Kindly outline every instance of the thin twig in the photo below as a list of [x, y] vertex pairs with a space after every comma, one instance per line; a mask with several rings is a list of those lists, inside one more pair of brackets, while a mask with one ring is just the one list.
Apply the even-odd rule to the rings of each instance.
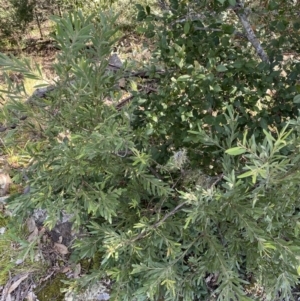
[[151, 229], [155, 229], [159, 227], [166, 219], [173, 215], [182, 207], [188, 203], [188, 201], [185, 201], [177, 206], [171, 211], [168, 213], [160, 220], [150, 227], [151, 228], [147, 230], [143, 232], [142, 232], [132, 239], [131, 238], [130, 242], [134, 242], [142, 238], [148, 234]]
[[[141, 71], [131, 72], [129, 72], [125, 73], [123, 77], [126, 78], [130, 77], [134, 77], [149, 78], [149, 74], [148, 76], [147, 73], [150, 73], [154, 71], [143, 70], [139, 70]], [[168, 70], [157, 70], [153, 73], [158, 74], [165, 74], [167, 71]], [[169, 70], [168, 71], [175, 71], [171, 69]]]
[[154, 168], [150, 166], [149, 169], [152, 174], [157, 178], [161, 180], [163, 180], [161, 176], [158, 174]]
[[134, 95], [132, 95], [122, 100], [121, 102], [116, 105], [116, 109], [119, 110], [127, 103], [132, 99], [134, 98]]

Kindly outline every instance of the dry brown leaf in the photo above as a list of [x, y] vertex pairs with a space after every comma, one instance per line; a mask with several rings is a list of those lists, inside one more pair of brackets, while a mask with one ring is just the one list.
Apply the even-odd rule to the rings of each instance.
[[72, 269], [68, 266], [64, 267], [63, 266], [63, 270], [62, 268], [61, 273], [66, 273], [70, 271]]
[[69, 253], [68, 249], [65, 245], [58, 243], [54, 243], [54, 250], [58, 252], [63, 255], [67, 254]]
[[27, 226], [29, 233], [31, 233], [35, 230], [36, 226], [36, 224], [33, 218], [31, 217], [32, 218], [28, 218], [26, 221]]
[[21, 282], [27, 278], [29, 274], [26, 274], [23, 276], [11, 285], [9, 289], [8, 290], [8, 294], [9, 294], [15, 290], [20, 284]]
[[79, 276], [81, 272], [81, 266], [79, 262], [75, 267], [74, 270], [74, 278], [79, 278]]
[[125, 88], [126, 84], [126, 82], [125, 78], [121, 78], [118, 83], [120, 88]]
[[29, 242], [31, 242], [35, 240], [36, 238], [37, 237], [38, 237], [39, 232], [37, 227], [35, 227], [35, 228], [28, 237], [27, 240]]
[[39, 235], [43, 235], [46, 231], [46, 229], [44, 227], [39, 230]]
[[145, 59], [150, 59], [151, 57], [151, 51], [150, 53], [149, 49], [145, 49], [142, 51], [142, 55], [143, 55]]

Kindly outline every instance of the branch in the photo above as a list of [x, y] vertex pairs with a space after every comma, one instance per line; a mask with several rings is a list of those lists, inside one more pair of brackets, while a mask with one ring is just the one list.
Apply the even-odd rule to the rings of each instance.
[[188, 203], [188, 201], [185, 201], [174, 208], [173, 210], [168, 213], [160, 220], [154, 224], [147, 230], [143, 232], [142, 232], [132, 239], [131, 238], [130, 242], [134, 242], [144, 237], [149, 231], [151, 229], [155, 229], [159, 227], [166, 219], [173, 215], [182, 207]]
[[224, 30], [220, 29], [216, 29], [207, 27], [199, 27], [195, 26], [194, 28], [197, 30], [210, 31], [217, 32], [221, 32]]
[[244, 7], [244, 3], [240, 0], [236, 0], [236, 5], [232, 8], [235, 13], [238, 17], [242, 24], [246, 33], [247, 38], [255, 49], [256, 52], [263, 62], [270, 63], [268, 55], [266, 53], [261, 45], [260, 41], [259, 41], [254, 32], [248, 19], [247, 13], [245, 11]]

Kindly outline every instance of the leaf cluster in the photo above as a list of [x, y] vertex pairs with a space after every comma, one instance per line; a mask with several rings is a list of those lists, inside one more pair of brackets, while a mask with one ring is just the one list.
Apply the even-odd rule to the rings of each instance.
[[[263, 23], [264, 29], [256, 33], [269, 54], [271, 63], [259, 62], [243, 33], [238, 19], [228, 6], [233, 4], [222, 1], [194, 5], [189, 1], [170, 1], [170, 10], [161, 15], [154, 14], [149, 8], [139, 7], [139, 18], [144, 21], [143, 31], [150, 36], [154, 36], [158, 39], [156, 56], [152, 67], [162, 66], [167, 72], [155, 75], [159, 78], [160, 86], [159, 93], [144, 95], [147, 101], [143, 103], [144, 110], [136, 112], [136, 128], [145, 124], [161, 145], [173, 145], [177, 148], [184, 146], [189, 150], [191, 159], [199, 162], [198, 158], [202, 157], [201, 166], [205, 168], [209, 165], [213, 165], [215, 147], [209, 147], [199, 153], [200, 145], [186, 132], [195, 129], [200, 126], [221, 139], [226, 139], [225, 126], [227, 122], [224, 114], [227, 105], [232, 105], [237, 116], [237, 127], [240, 131], [239, 138], [242, 139], [242, 130], [246, 128], [250, 135], [260, 136], [263, 140], [263, 131], [271, 127], [282, 129], [289, 118], [295, 118], [298, 114], [299, 104], [293, 102], [293, 98], [299, 93], [298, 77], [300, 65], [297, 59], [292, 62], [284, 60], [284, 54], [287, 44], [297, 48], [298, 42], [294, 42], [295, 29], [291, 29], [288, 36], [281, 33], [279, 23], [284, 21], [289, 29], [294, 23], [286, 17], [274, 18], [272, 23]], [[273, 5], [266, 7], [264, 12], [269, 18], [278, 8], [277, 1], [273, 1]], [[282, 9], [286, 14], [296, 7], [291, 4], [286, 4]], [[258, 7], [253, 4], [253, 11], [251, 16], [258, 17]], [[273, 37], [266, 33], [267, 29], [273, 33]], [[164, 156], [170, 154], [166, 150], [162, 150]]]

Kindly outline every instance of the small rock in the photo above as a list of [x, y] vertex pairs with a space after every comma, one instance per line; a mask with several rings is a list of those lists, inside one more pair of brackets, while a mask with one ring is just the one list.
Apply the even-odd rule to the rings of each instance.
[[124, 65], [123, 64], [121, 60], [117, 54], [115, 53], [111, 55], [109, 59], [109, 64], [112, 65], [114, 66], [112, 67], [120, 68]]
[[109, 294], [104, 292], [105, 293], [102, 293], [98, 294], [97, 299], [97, 300], [102, 301], [106, 301], [110, 299], [110, 295]]

